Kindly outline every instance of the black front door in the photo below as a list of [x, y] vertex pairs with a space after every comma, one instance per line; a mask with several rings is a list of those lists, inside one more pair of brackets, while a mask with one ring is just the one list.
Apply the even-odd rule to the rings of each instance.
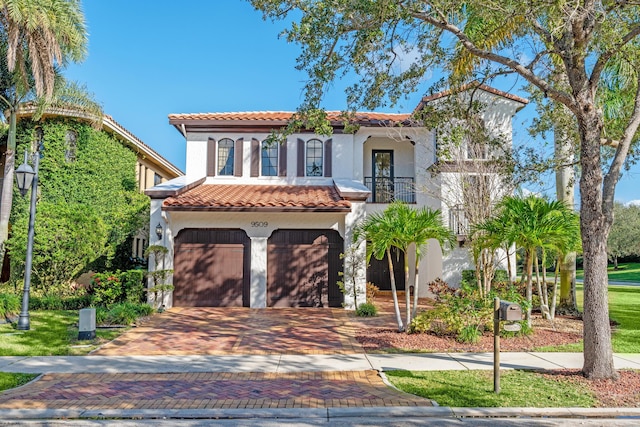
[[393, 150], [372, 150], [372, 197], [374, 203], [391, 203], [394, 199], [394, 181], [393, 158]]

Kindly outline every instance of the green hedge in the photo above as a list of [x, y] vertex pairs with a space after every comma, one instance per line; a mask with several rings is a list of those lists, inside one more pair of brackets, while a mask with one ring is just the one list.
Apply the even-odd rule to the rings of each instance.
[[91, 298], [89, 294], [77, 297], [69, 297], [63, 298], [58, 296], [30, 297], [29, 306], [30, 310], [79, 310], [91, 306]]

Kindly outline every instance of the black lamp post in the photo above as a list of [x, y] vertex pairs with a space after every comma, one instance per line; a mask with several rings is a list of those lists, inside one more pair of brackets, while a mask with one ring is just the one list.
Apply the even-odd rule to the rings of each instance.
[[17, 326], [17, 330], [30, 330], [30, 324], [29, 313], [28, 311], [32, 264], [35, 220], [37, 193], [38, 173], [40, 154], [40, 147], [39, 145], [33, 156], [33, 161], [34, 167], [29, 166], [27, 162], [27, 152], [25, 149], [25, 154], [24, 163], [19, 166], [15, 172], [18, 187], [22, 195], [25, 196], [31, 186], [31, 193], [28, 232], [27, 250], [26, 256], [22, 307]]

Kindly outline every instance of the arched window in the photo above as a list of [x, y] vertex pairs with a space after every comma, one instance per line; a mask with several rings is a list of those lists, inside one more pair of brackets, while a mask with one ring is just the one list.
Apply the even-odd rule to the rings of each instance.
[[270, 143], [266, 140], [262, 141], [261, 158], [261, 176], [278, 176], [278, 144], [274, 142]]
[[65, 155], [65, 160], [68, 162], [73, 162], [76, 160], [77, 140], [77, 133], [73, 130], [67, 130], [65, 137], [66, 146]]
[[234, 140], [227, 138], [219, 140], [217, 152], [218, 156], [218, 175], [225, 176], [232, 176], [234, 173]]
[[323, 176], [323, 142], [317, 139], [312, 139], [306, 142], [306, 176], [312, 177]]

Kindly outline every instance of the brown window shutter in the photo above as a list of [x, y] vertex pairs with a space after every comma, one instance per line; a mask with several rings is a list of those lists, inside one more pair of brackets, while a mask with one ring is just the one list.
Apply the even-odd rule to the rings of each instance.
[[234, 176], [241, 177], [243, 173], [243, 138], [239, 138], [235, 143], [234, 148]]
[[324, 177], [332, 177], [332, 139], [328, 139], [324, 144]]
[[257, 138], [252, 138], [251, 145], [251, 164], [250, 177], [258, 177], [260, 173], [259, 168], [260, 168], [261, 146], [260, 142]]
[[216, 148], [216, 140], [212, 138], [209, 138], [207, 144], [207, 176], [215, 176], [215, 170]]
[[288, 141], [284, 140], [280, 145], [279, 148], [278, 171], [278, 176], [283, 177], [287, 177], [287, 147]]
[[304, 177], [305, 175], [304, 171], [305, 167], [305, 141], [301, 139], [297, 139], [297, 177]]

